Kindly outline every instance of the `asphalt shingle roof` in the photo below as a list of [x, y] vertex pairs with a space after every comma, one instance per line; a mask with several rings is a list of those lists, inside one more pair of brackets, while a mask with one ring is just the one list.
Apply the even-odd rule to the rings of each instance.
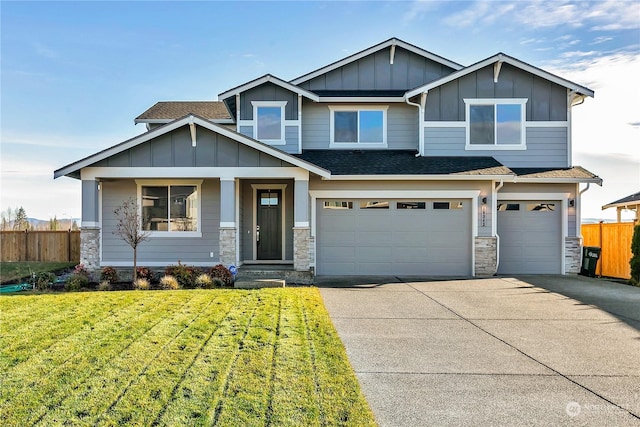
[[598, 178], [598, 176], [580, 166], [576, 166], [568, 168], [510, 168], [518, 177], [529, 178], [582, 178], [589, 179]]
[[613, 205], [628, 203], [631, 203], [636, 204], [640, 202], [640, 192], [636, 192], [636, 193], [630, 195], [622, 198], [613, 202], [608, 203], [606, 206]]
[[469, 175], [505, 175], [512, 174], [511, 170], [491, 157], [416, 157], [417, 152], [413, 150], [307, 150], [295, 156], [300, 158], [330, 171], [332, 175], [435, 175], [446, 174]]
[[231, 118], [227, 109], [223, 102], [219, 101], [162, 101], [155, 104], [136, 118], [136, 120], [174, 120], [185, 116], [189, 114], [194, 114], [209, 120], [223, 119], [227, 119]]

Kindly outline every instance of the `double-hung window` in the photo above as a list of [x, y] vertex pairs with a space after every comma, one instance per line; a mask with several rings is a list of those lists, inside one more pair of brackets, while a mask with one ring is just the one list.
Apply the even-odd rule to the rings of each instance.
[[266, 143], [274, 145], [285, 144], [285, 125], [284, 127], [286, 101], [252, 101], [254, 122], [254, 138]]
[[388, 106], [330, 106], [330, 145], [337, 148], [360, 147], [384, 147], [387, 143], [386, 132], [387, 134], [387, 112]]
[[503, 149], [525, 149], [525, 133], [524, 128], [526, 108], [526, 99], [464, 99], [467, 119], [466, 150]]
[[143, 230], [150, 231], [152, 235], [181, 236], [201, 236], [200, 226], [201, 210], [200, 190], [201, 181], [184, 181], [166, 182], [150, 180], [137, 180], [138, 188], [138, 196]]

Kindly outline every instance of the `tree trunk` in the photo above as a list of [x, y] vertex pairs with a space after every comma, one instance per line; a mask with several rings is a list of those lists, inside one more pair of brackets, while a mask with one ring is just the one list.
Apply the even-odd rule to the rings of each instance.
[[133, 283], [135, 283], [137, 279], [137, 249], [135, 246], [133, 249]]

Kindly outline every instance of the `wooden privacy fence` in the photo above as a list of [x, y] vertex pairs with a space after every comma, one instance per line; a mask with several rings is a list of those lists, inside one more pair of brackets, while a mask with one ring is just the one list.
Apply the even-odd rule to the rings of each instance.
[[79, 262], [80, 256], [80, 231], [72, 231], [0, 231], [0, 261], [4, 262], [29, 261], [52, 262]]
[[634, 223], [599, 223], [597, 224], [582, 224], [581, 229], [584, 246], [592, 246], [601, 248], [601, 255], [596, 268], [596, 274], [600, 276], [628, 279], [630, 278], [630, 266], [629, 262], [632, 256], [631, 247], [631, 243], [634, 227]]

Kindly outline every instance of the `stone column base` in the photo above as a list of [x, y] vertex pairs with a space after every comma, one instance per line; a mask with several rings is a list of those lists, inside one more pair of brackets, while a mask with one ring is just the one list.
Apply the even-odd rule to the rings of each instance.
[[581, 262], [582, 262], [581, 245], [581, 237], [565, 237], [564, 246], [565, 270], [565, 274], [578, 273], [580, 272]]
[[87, 270], [92, 274], [100, 270], [100, 228], [82, 227], [80, 233], [80, 263], [84, 265]]
[[232, 265], [236, 265], [236, 231], [235, 227], [221, 227], [219, 230], [219, 257], [220, 263], [227, 267]]
[[310, 263], [310, 227], [293, 227], [293, 246], [294, 270], [299, 271], [309, 271]]
[[497, 237], [475, 237], [475, 276], [485, 277], [494, 275], [497, 271], [496, 267], [497, 255]]

